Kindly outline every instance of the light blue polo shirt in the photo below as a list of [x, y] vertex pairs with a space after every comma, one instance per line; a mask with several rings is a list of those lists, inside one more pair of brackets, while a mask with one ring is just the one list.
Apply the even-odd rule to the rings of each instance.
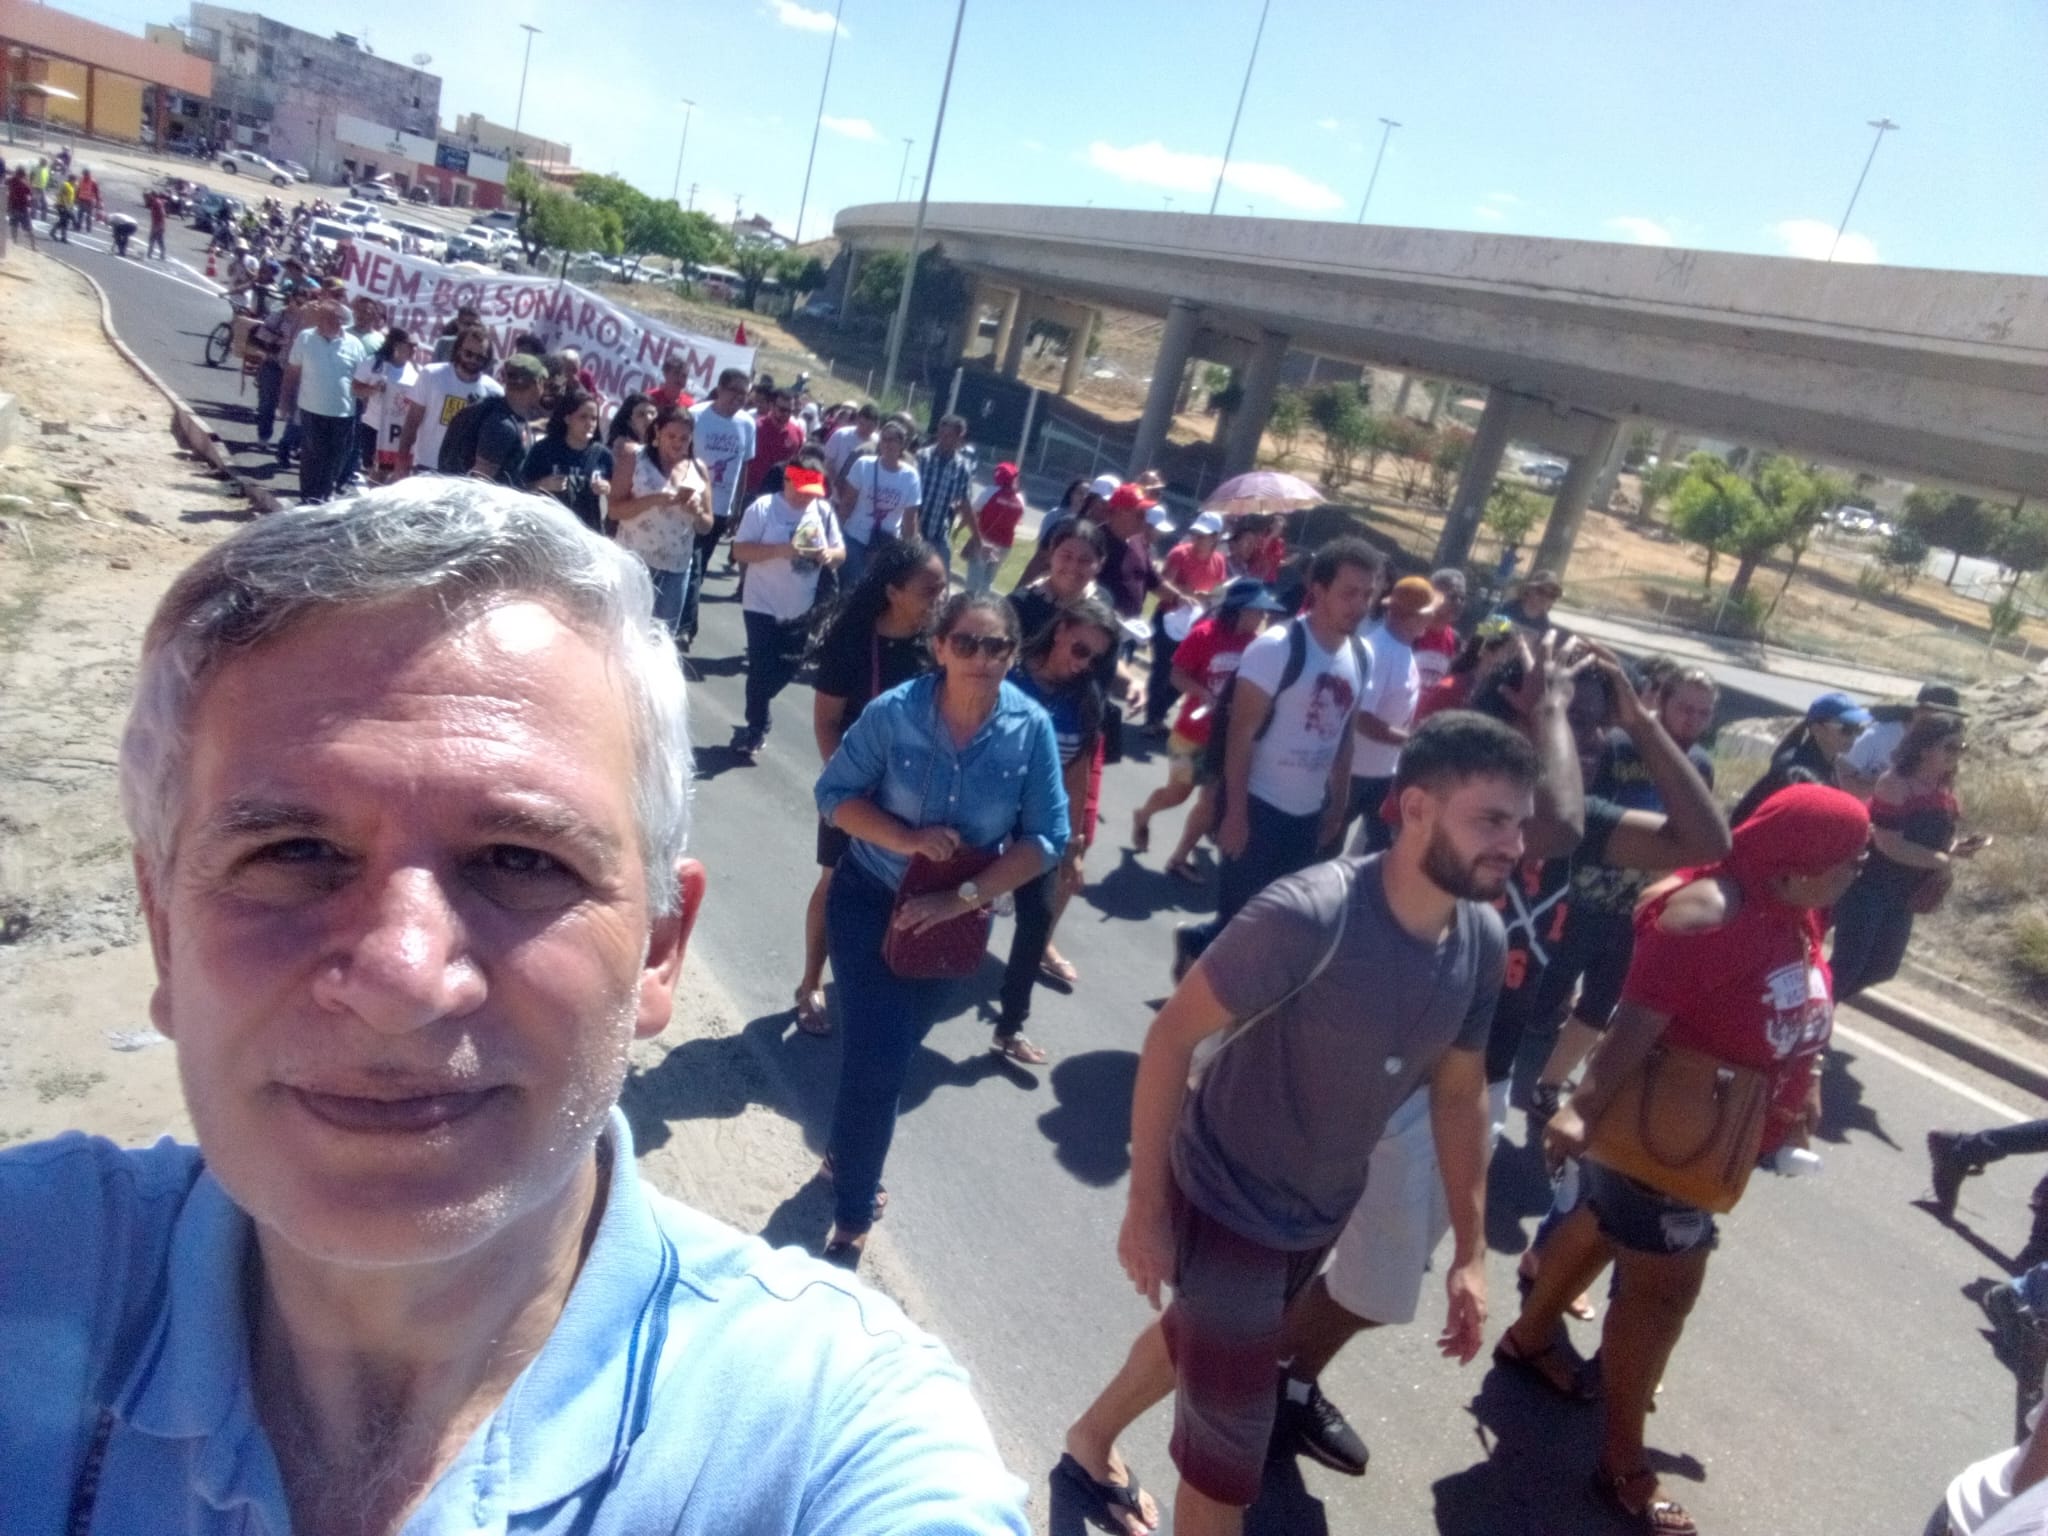
[[[589, 1536], [756, 1536], [877, 1532], [1025, 1536], [1021, 1484], [1003, 1469], [960, 1368], [888, 1300], [794, 1249], [773, 1250], [639, 1184], [626, 1119], [614, 1109], [609, 1203], [555, 1332], [403, 1528], [407, 1536], [486, 1532]], [[12, 1532], [117, 1536], [288, 1536], [289, 1520], [277, 1463], [254, 1411], [241, 1283], [252, 1226], [190, 1148], [166, 1140], [140, 1151], [74, 1133], [0, 1154], [0, 1529]]]
[[356, 368], [368, 355], [362, 340], [345, 330], [332, 340], [321, 336], [316, 327], [309, 324], [295, 335], [286, 363], [302, 368], [298, 397], [299, 409], [328, 417], [353, 417], [355, 409], [352, 387]]

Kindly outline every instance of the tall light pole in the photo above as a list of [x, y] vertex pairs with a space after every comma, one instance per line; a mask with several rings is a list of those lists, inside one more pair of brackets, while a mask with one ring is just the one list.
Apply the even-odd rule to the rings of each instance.
[[1356, 223], [1363, 225], [1391, 133], [1403, 125], [1397, 121], [1382, 117], [1378, 120], [1383, 126], [1383, 134]]
[[1227, 140], [1225, 152], [1218, 173], [1209, 213], [1215, 215], [1234, 146], [1234, 142], [1255, 65], [1258, 50], [1271, 1], [1263, 0], [1261, 13], [1241, 88], [1240, 95]]
[[896, 191], [895, 201], [902, 201], [904, 184], [907, 173], [908, 160], [914, 141], [911, 137], [901, 139], [905, 149], [899, 170], [899, 179]]
[[967, 0], [958, 0], [955, 23], [916, 217], [906, 261], [898, 307], [889, 334], [882, 393], [888, 396], [895, 381], [904, 334], [906, 330], [919, 251], [926, 220], [929, 196], [964, 18]]
[[792, 245], [800, 245], [809, 187], [822, 125], [823, 110], [827, 97], [837, 38], [840, 31], [840, 16], [843, 11], [844, 0], [836, 0], [833, 27], [830, 38], [812, 139], [805, 174]]
[[520, 24], [527, 34], [520, 86], [515, 111], [514, 133], [516, 138], [519, 134], [523, 115], [523, 100], [526, 87], [533, 38], [542, 30], [530, 24]]
[[691, 116], [694, 108], [694, 101], [683, 100], [682, 104], [686, 110], [674, 180], [672, 187], [672, 201], [676, 201], [680, 190], [680, 173], [682, 168]]
[[1874, 119], [1867, 124], [1876, 131], [1872, 146], [1835, 236], [1826, 260], [1831, 263], [1838, 247], [1884, 135], [1888, 132], [1897, 130], [1901, 126], [1886, 118]]

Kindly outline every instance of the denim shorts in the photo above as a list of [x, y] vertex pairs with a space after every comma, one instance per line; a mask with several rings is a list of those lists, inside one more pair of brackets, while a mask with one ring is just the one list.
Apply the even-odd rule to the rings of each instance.
[[1695, 1252], [1708, 1252], [1717, 1246], [1718, 1230], [1712, 1214], [1662, 1193], [1588, 1158], [1581, 1161], [1583, 1201], [1593, 1209], [1601, 1234], [1622, 1249], [1646, 1254], [1672, 1256]]

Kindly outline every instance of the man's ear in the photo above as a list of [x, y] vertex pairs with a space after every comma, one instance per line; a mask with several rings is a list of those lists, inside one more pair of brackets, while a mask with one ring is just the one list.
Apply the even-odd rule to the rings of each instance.
[[704, 866], [696, 859], [683, 859], [677, 865], [676, 876], [679, 899], [677, 912], [657, 919], [652, 926], [647, 957], [642, 971], [635, 1033], [637, 1038], [650, 1038], [661, 1033], [669, 1023], [691, 932], [704, 903], [708, 882]]
[[171, 963], [169, 924], [159, 880], [138, 849], [131, 856], [144, 919], [149, 936], [157, 982], [152, 991], [149, 1008], [152, 1023], [159, 1033], [168, 1038], [173, 1038], [172, 1013], [169, 990]]

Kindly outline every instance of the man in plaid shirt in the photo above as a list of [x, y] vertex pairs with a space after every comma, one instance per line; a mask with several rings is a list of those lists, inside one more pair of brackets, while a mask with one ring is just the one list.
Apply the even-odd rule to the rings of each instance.
[[935, 441], [917, 454], [916, 463], [923, 494], [917, 521], [921, 537], [941, 554], [950, 581], [953, 554], [951, 538], [956, 519], [968, 513], [975, 462], [973, 450], [966, 442], [967, 422], [958, 414], [949, 414], [939, 421]]

